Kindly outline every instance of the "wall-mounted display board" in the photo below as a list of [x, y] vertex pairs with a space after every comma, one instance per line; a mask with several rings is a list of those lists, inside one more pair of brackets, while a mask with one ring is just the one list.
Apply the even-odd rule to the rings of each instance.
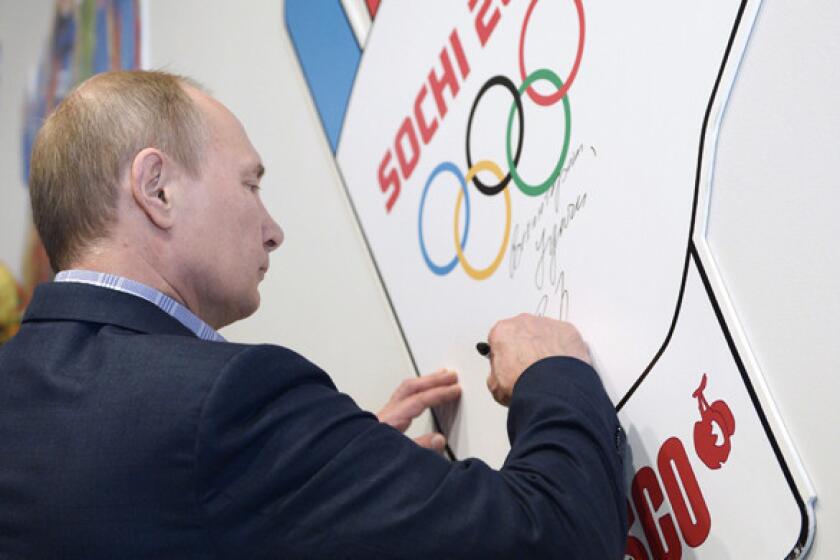
[[[418, 373], [446, 366], [460, 371], [464, 393], [459, 409], [438, 414], [455, 458], [478, 457], [498, 468], [506, 455], [505, 410], [493, 402], [484, 385], [488, 363], [474, 351], [496, 319], [525, 311], [574, 321], [589, 342], [598, 369], [627, 432], [632, 453], [627, 465], [628, 509], [632, 527], [626, 553], [629, 558], [779, 558], [800, 556], [813, 539], [813, 490], [764, 383], [719, 274], [705, 236], [718, 132], [760, 2], [750, 0], [692, 4], [659, 1], [635, 4], [584, 2], [580, 0], [465, 0], [461, 2], [385, 2], [374, 9], [373, 24], [364, 38], [347, 23], [348, 2], [319, 8], [307, 2], [286, 1], [287, 25], [332, 145], [348, 193]], [[333, 42], [312, 23], [329, 19], [346, 31]], [[337, 72], [331, 51], [353, 54]]]

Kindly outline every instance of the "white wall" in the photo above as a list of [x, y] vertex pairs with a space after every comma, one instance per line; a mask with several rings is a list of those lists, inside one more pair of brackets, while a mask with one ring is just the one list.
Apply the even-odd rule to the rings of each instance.
[[[710, 224], [710, 242], [755, 353], [818, 493], [816, 542], [810, 558], [827, 560], [840, 554], [840, 480], [837, 475], [840, 459], [834, 432], [840, 421], [837, 403], [840, 385], [834, 373], [840, 360], [840, 260], [835, 246], [840, 230], [835, 214], [840, 210], [840, 191], [834, 165], [840, 151], [840, 115], [833, 102], [840, 85], [837, 63], [840, 58], [840, 4], [831, 0], [765, 1], [722, 127]], [[352, 216], [283, 25], [282, 1], [150, 0], [149, 9], [150, 65], [188, 74], [205, 84], [240, 117], [268, 168], [263, 195], [267, 206], [286, 230], [287, 242], [272, 258], [272, 268], [264, 284], [262, 309], [254, 316], [224, 331], [232, 340], [276, 342], [295, 348], [327, 369], [339, 385], [367, 408], [380, 407], [399, 378], [411, 374], [408, 358]], [[0, 258], [18, 269], [27, 212], [25, 191], [19, 183], [19, 120], [27, 69], [33, 67], [48, 32], [52, 0], [0, 0], [0, 176], [4, 201], [0, 205]]]

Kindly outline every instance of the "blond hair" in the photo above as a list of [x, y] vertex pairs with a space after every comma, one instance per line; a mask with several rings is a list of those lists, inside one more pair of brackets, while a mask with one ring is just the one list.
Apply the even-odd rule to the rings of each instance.
[[202, 113], [184, 89], [185, 84], [200, 89], [198, 85], [186, 78], [162, 72], [142, 71], [119, 71], [99, 74], [84, 82], [65, 99], [45, 121], [36, 138], [32, 152], [29, 183], [33, 219], [54, 270], [59, 271], [69, 266], [91, 243], [107, 237], [116, 217], [119, 181], [138, 152], [147, 147], [156, 147], [186, 169], [189, 175], [198, 176], [206, 134], [206, 125]]

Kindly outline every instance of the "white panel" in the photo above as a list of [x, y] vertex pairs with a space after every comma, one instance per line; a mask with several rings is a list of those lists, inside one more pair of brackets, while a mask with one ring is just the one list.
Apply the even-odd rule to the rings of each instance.
[[[551, 185], [537, 197], [510, 181], [506, 195], [483, 196], [474, 185], [465, 186], [471, 206], [469, 231], [464, 209], [458, 219], [466, 238], [464, 257], [477, 268], [488, 266], [500, 246], [505, 257], [490, 277], [478, 279], [457, 261], [451, 271], [433, 271], [455, 258], [454, 211], [459, 191], [457, 177], [450, 170], [435, 174], [446, 161], [467, 175], [465, 144], [469, 142], [473, 161], [494, 161], [506, 174], [506, 125], [515, 114], [511, 92], [495, 86], [477, 101], [482, 87], [492, 76], [505, 76], [520, 88], [519, 44], [526, 28], [525, 59], [527, 68], [552, 68], [568, 81], [578, 45], [579, 17], [572, 2], [537, 3], [532, 13], [525, 2], [503, 8], [497, 20], [489, 11], [486, 20], [499, 22], [483, 47], [474, 22], [481, 20], [464, 5], [384, 4], [366, 47], [339, 147], [338, 160], [414, 356], [422, 369], [444, 360], [454, 369], [479, 372], [487, 366], [473, 349], [498, 318], [530, 310], [575, 321], [587, 336], [610, 395], [619, 402], [651, 361], [668, 333], [679, 293], [692, 212], [698, 146], [703, 117], [739, 7], [739, 1], [686, 11], [667, 2], [642, 7], [588, 5], [583, 61], [565, 102], [538, 103], [522, 93], [525, 135], [519, 174], [526, 183]], [[505, 413], [488, 395], [481, 375], [465, 376], [461, 415], [470, 420], [456, 425], [452, 438], [462, 454], [479, 456], [499, 466], [508, 448], [503, 440]], [[438, 127], [427, 145], [420, 143], [416, 167], [401, 166], [399, 143], [410, 154], [408, 136], [398, 133], [403, 122], [416, 122], [415, 101], [423, 87], [428, 92], [421, 106], [426, 120]], [[423, 85], [430, 70], [443, 74], [442, 47], [456, 75], [459, 92], [445, 91], [446, 112], [438, 108], [430, 85]], [[382, 193], [382, 171], [401, 175], [400, 194], [389, 211], [387, 203], [394, 188]], [[510, 242], [503, 243], [507, 196], [512, 208]], [[471, 70], [463, 77], [455, 56], [460, 42]], [[563, 172], [551, 179], [566, 145], [568, 149]], [[539, 92], [557, 90], [543, 81], [534, 84]], [[477, 108], [468, 140], [467, 130], [473, 105]], [[486, 182], [498, 183], [490, 174], [479, 176]], [[393, 58], [398, 49], [412, 56]], [[410, 21], [414, 33], [403, 32]], [[454, 28], [460, 41], [450, 39]], [[424, 245], [431, 263], [421, 254]]]
[[[634, 489], [631, 508], [654, 557], [682, 549], [696, 558], [796, 556], [810, 545], [813, 529], [812, 488], [775, 407], [706, 246], [703, 232], [719, 123], [758, 9], [758, 1], [679, 6], [666, 2], [618, 7], [587, 3], [583, 63], [577, 68], [584, 27], [580, 2], [479, 3], [474, 11], [454, 4], [386, 4], [379, 13], [360, 68], [338, 152], [338, 162], [412, 352], [421, 368], [442, 362], [465, 371], [481, 369], [473, 347], [498, 317], [529, 310], [571, 319], [584, 330], [609, 395], [618, 403], [634, 449], [627, 483]], [[458, 457], [477, 456], [498, 467], [506, 454], [504, 410], [490, 400], [481, 377], [466, 375], [461, 406], [451, 426], [450, 440]], [[501, 194], [470, 180], [479, 160], [514, 177]], [[668, 442], [683, 460], [680, 479], [694, 507], [685, 515], [677, 483], [669, 484]], [[527, 90], [534, 76], [525, 67], [555, 69], [571, 85]], [[709, 405], [696, 388], [707, 373], [719, 398]], [[522, 161], [512, 155], [515, 138], [525, 137]], [[437, 84], [445, 73], [449, 86], [441, 97]], [[708, 440], [705, 425], [724, 434]], [[747, 516], [752, 509], [774, 515]], [[500, 242], [502, 260], [493, 260]], [[492, 261], [486, 274], [475, 271]]]

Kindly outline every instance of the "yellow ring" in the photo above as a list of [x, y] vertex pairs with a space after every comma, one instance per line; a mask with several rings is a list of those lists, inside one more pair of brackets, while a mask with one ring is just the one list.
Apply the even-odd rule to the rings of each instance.
[[[456, 251], [458, 259], [465, 272], [475, 280], [482, 280], [488, 278], [494, 273], [501, 263], [505, 253], [509, 239], [511, 222], [511, 198], [507, 185], [503, 191], [506, 205], [506, 221], [503, 241], [497, 255], [490, 265], [483, 269], [477, 269], [468, 263], [462, 249], [459, 228], [459, 217], [462, 202], [464, 195], [460, 189], [455, 207], [454, 231]], [[470, 184], [474, 176], [481, 171], [488, 171], [494, 174], [500, 181], [504, 180], [505, 175], [496, 163], [488, 160], [483, 160], [474, 164], [468, 171], [465, 178], [466, 183]]]

